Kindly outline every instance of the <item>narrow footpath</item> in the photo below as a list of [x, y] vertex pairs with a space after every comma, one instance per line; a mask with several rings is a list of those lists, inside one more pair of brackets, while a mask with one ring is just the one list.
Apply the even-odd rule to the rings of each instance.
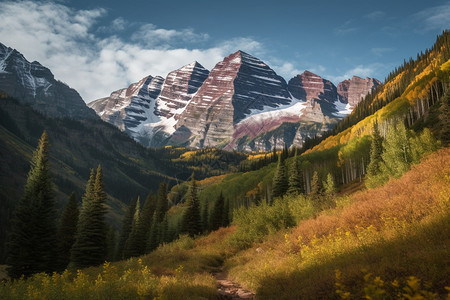
[[255, 299], [255, 294], [250, 291], [243, 289], [238, 283], [228, 280], [225, 272], [214, 273], [215, 280], [216, 278], [217, 283], [218, 295], [219, 293], [218, 299], [228, 300], [231, 299]]

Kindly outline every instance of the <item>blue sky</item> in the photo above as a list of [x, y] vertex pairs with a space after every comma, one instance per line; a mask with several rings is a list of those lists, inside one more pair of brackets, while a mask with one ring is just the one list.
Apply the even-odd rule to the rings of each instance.
[[210, 69], [225, 56], [238, 50], [243, 50], [263, 60], [287, 80], [307, 69], [336, 83], [353, 75], [374, 77], [381, 80], [396, 66], [406, 59], [431, 46], [440, 32], [450, 28], [450, 1], [286, 1], [240, 0], [214, 1], [210, 0], [186, 1], [113, 1], [109, 0], [93, 1], [82, 0], [72, 1], [16, 1], [0, 1], [0, 42], [17, 49], [31, 61], [36, 60], [51, 69], [57, 78], [76, 88], [87, 102], [108, 95], [111, 91], [123, 87], [148, 75], [166, 76], [169, 72], [195, 60]]

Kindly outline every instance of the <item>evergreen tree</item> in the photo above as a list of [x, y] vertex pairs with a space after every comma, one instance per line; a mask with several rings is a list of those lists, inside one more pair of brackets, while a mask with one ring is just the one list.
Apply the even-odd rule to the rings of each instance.
[[288, 181], [288, 187], [287, 194], [291, 194], [295, 195], [299, 194], [304, 193], [303, 180], [299, 171], [299, 169], [297, 157], [297, 149], [295, 149], [295, 153], [292, 166], [291, 165]]
[[135, 212], [133, 218], [132, 224], [131, 231], [127, 240], [125, 244], [124, 254], [124, 258], [126, 259], [132, 257], [138, 256], [141, 254], [140, 245], [140, 243], [144, 242], [140, 239], [139, 233], [140, 225], [140, 197], [137, 198], [137, 199]]
[[80, 267], [84, 265], [84, 261], [87, 255], [86, 253], [92, 243], [86, 233], [90, 230], [89, 227], [89, 223], [90, 213], [92, 209], [92, 203], [94, 199], [94, 195], [95, 173], [94, 169], [91, 169], [90, 176], [86, 185], [85, 193], [82, 199], [82, 203], [81, 208], [79, 215], [79, 219], [77, 225], [77, 229], [75, 237], [75, 241], [72, 247], [71, 252], [70, 267]]
[[106, 243], [107, 225], [105, 220], [106, 210], [106, 204], [107, 196], [104, 190], [103, 173], [102, 169], [100, 165], [98, 165], [95, 182], [94, 189], [93, 213], [92, 228], [96, 230], [96, 236], [97, 246], [95, 252], [91, 250], [91, 258], [95, 263], [94, 265], [102, 264], [105, 260], [106, 256]]
[[321, 188], [319, 183], [319, 179], [318, 172], [316, 171], [314, 171], [313, 176], [311, 182], [311, 191], [309, 195], [310, 198], [316, 199], [320, 198], [321, 194]]
[[202, 220], [203, 232], [207, 232], [210, 226], [209, 217], [209, 206], [207, 201], [206, 200], [203, 206], [202, 213]]
[[150, 252], [154, 250], [158, 247], [159, 244], [161, 239], [159, 235], [160, 231], [160, 223], [158, 223], [156, 215], [156, 211], [155, 214], [154, 214], [150, 231], [150, 233], [147, 244], [147, 251]]
[[162, 182], [159, 187], [158, 192], [158, 199], [156, 207], [156, 214], [157, 220], [160, 224], [163, 220], [165, 215], [168, 210], [168, 206], [167, 189], [168, 187], [166, 182]]
[[55, 221], [55, 205], [53, 191], [53, 186], [51, 181], [49, 172], [48, 151], [49, 143], [47, 134], [45, 130], [40, 139], [31, 161], [31, 169], [28, 174], [27, 181], [24, 190], [24, 194], [16, 206], [13, 217], [11, 221], [11, 229], [8, 246], [8, 255], [7, 260], [9, 277], [16, 278], [22, 275], [28, 276], [34, 273], [41, 272], [52, 272], [56, 269], [57, 233]]
[[226, 227], [230, 225], [231, 222], [230, 217], [230, 212], [229, 201], [228, 199], [224, 201], [224, 206], [222, 220], [222, 227]]
[[136, 200], [132, 199], [129, 204], [127, 212], [122, 222], [122, 229], [120, 237], [117, 251], [118, 259], [120, 260], [124, 259], [124, 251], [126, 242], [128, 239], [132, 229], [133, 218], [134, 218], [136, 207]]
[[160, 234], [159, 232], [160, 238], [160, 244], [162, 243], [166, 243], [170, 242], [170, 236], [168, 220], [167, 213], [164, 217], [163, 221], [160, 224]]
[[325, 194], [330, 200], [334, 198], [336, 192], [336, 188], [334, 179], [331, 173], [328, 173], [327, 178], [327, 180], [323, 182], [323, 185]]
[[369, 187], [375, 187], [381, 184], [385, 181], [385, 174], [382, 174], [383, 158], [382, 160], [383, 146], [383, 139], [380, 134], [377, 123], [374, 124], [370, 153], [370, 160], [369, 164], [367, 168], [367, 172], [366, 185]]
[[63, 271], [68, 265], [70, 261], [70, 252], [75, 240], [76, 233], [79, 214], [78, 202], [74, 192], [72, 193], [61, 217], [61, 218], [58, 230], [58, 271]]
[[211, 217], [211, 230], [216, 230], [223, 226], [224, 226], [224, 213], [225, 203], [222, 191], [221, 192], [214, 205], [214, 208]]
[[188, 191], [186, 205], [187, 203], [187, 207], [183, 215], [182, 222], [182, 232], [188, 233], [192, 237], [196, 235], [201, 233], [202, 228], [201, 223], [200, 212], [199, 201], [197, 197], [197, 191], [196, 182], [193, 173], [191, 177], [192, 177]]
[[368, 176], [375, 176], [381, 172], [381, 169], [382, 159], [381, 155], [383, 151], [383, 145], [382, 147], [383, 140], [378, 129], [378, 124], [376, 123], [374, 124], [370, 153], [370, 160], [369, 164], [367, 168], [367, 172]]
[[106, 238], [107, 251], [106, 252], [106, 261], [110, 262], [115, 260], [117, 256], [117, 230], [113, 227], [115, 226], [108, 226], [108, 230]]
[[142, 255], [146, 253], [149, 236], [156, 207], [156, 198], [153, 194], [149, 194], [146, 199], [141, 214], [138, 231], [138, 240], [140, 241], [139, 246], [139, 255]]
[[383, 145], [385, 150], [382, 154], [382, 158], [384, 162], [384, 167], [388, 174], [396, 178], [398, 178], [405, 172], [409, 169], [412, 159], [411, 155], [410, 138], [410, 132], [406, 128], [403, 122], [400, 121], [393, 124], [387, 131], [386, 139], [384, 140]]
[[100, 265], [104, 262], [106, 255], [106, 228], [105, 217], [106, 211], [105, 207], [106, 195], [104, 191], [103, 176], [103, 172], [99, 164], [96, 174], [92, 169], [90, 178], [87, 185], [80, 214], [75, 242], [72, 248], [71, 255], [71, 266], [78, 268]]
[[280, 155], [278, 161], [277, 169], [276, 169], [273, 180], [273, 185], [272, 194], [273, 198], [280, 197], [282, 197], [286, 192], [288, 188], [288, 183], [285, 164], [283, 158], [282, 160], [282, 155]]

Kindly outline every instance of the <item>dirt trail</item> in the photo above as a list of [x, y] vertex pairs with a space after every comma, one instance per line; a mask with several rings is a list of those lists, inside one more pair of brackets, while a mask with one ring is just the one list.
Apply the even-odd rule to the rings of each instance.
[[255, 299], [255, 294], [247, 290], [243, 289], [240, 285], [235, 282], [228, 280], [225, 272], [221, 272], [219, 273], [215, 273], [214, 276], [216, 278], [218, 291], [219, 296], [218, 299]]

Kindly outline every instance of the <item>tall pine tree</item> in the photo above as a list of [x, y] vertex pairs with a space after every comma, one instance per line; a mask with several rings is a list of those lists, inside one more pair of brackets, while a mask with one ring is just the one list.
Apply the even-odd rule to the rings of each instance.
[[140, 197], [137, 198], [135, 213], [133, 217], [132, 226], [130, 234], [125, 244], [124, 255], [125, 260], [127, 258], [139, 256], [141, 254], [140, 245], [140, 244], [144, 242], [141, 240], [140, 233], [140, 220], [141, 216], [140, 203]]
[[303, 180], [301, 174], [300, 175], [297, 157], [297, 149], [295, 149], [295, 154], [293, 159], [293, 163], [290, 168], [289, 176], [288, 181], [288, 187], [287, 194], [297, 195], [298, 194], [304, 193]]
[[224, 224], [224, 209], [225, 203], [222, 191], [221, 192], [214, 205], [213, 211], [211, 217], [211, 230], [216, 230], [223, 226]]
[[326, 181], [323, 182], [324, 192], [328, 200], [333, 200], [335, 196], [336, 192], [336, 187], [334, 179], [332, 174], [330, 173], [328, 173]]
[[229, 226], [231, 222], [230, 213], [230, 206], [229, 201], [227, 198], [224, 202], [224, 206], [222, 222], [222, 226], [225, 227]]
[[161, 228], [160, 224], [162, 224], [157, 221], [156, 211], [152, 219], [152, 222], [150, 232], [147, 243], [147, 251], [149, 252], [155, 250], [158, 246], [162, 238], [160, 236], [160, 228]]
[[68, 265], [70, 261], [70, 252], [75, 240], [76, 233], [78, 220], [79, 216], [79, 212], [78, 201], [76, 200], [76, 196], [73, 191], [61, 217], [58, 232], [58, 271], [63, 271]]
[[273, 198], [280, 197], [282, 197], [286, 192], [288, 188], [288, 182], [286, 169], [284, 161], [282, 155], [279, 155], [277, 168], [274, 175], [273, 182], [272, 194]]
[[106, 208], [105, 209], [106, 194], [104, 190], [102, 167], [99, 165], [96, 173], [92, 170], [86, 189], [80, 214], [75, 242], [71, 252], [71, 266], [78, 268], [100, 265], [105, 261], [106, 255], [106, 239], [107, 229], [105, 220]]
[[122, 222], [121, 234], [120, 237], [117, 251], [118, 259], [120, 260], [124, 259], [124, 251], [126, 242], [128, 239], [132, 229], [132, 225], [135, 212], [136, 208], [136, 201], [135, 199], [131, 199], [125, 216]]
[[192, 177], [187, 194], [187, 202], [186, 200], [187, 207], [183, 215], [182, 222], [182, 232], [189, 234], [192, 237], [196, 235], [201, 233], [202, 229], [200, 214], [200, 208], [199, 201], [197, 195], [197, 188], [195, 179], [193, 173], [191, 177]]
[[317, 200], [320, 200], [321, 193], [321, 189], [319, 181], [319, 176], [317, 171], [315, 171], [314, 170], [313, 175], [311, 182], [311, 191], [309, 195], [309, 197]]
[[28, 276], [34, 273], [41, 272], [52, 272], [56, 269], [57, 231], [55, 221], [55, 205], [53, 191], [53, 186], [51, 181], [49, 172], [48, 151], [49, 143], [47, 133], [44, 131], [39, 141], [38, 146], [33, 155], [31, 163], [31, 167], [24, 190], [24, 195], [18, 203], [11, 221], [11, 229], [8, 246], [8, 251], [7, 264], [9, 265], [8, 272], [12, 278], [16, 278], [22, 275]]
[[162, 182], [159, 187], [158, 192], [158, 199], [156, 207], [156, 212], [157, 222], [161, 223], [163, 220], [165, 215], [168, 210], [168, 205], [167, 190], [168, 186], [166, 182]]
[[138, 231], [138, 240], [140, 240], [139, 247], [139, 252], [141, 256], [146, 253], [149, 236], [156, 207], [156, 198], [153, 194], [149, 194], [146, 199], [141, 214]]
[[382, 173], [381, 175], [383, 162], [381, 154], [383, 153], [383, 139], [380, 134], [377, 122], [374, 125], [371, 144], [370, 155], [370, 161], [367, 170], [366, 185], [369, 187], [374, 187], [380, 184], [383, 180], [379, 177], [383, 175]]
[[203, 232], [207, 232], [210, 226], [209, 213], [209, 208], [208, 201], [205, 201], [204, 206], [203, 204], [202, 215], [202, 222]]

